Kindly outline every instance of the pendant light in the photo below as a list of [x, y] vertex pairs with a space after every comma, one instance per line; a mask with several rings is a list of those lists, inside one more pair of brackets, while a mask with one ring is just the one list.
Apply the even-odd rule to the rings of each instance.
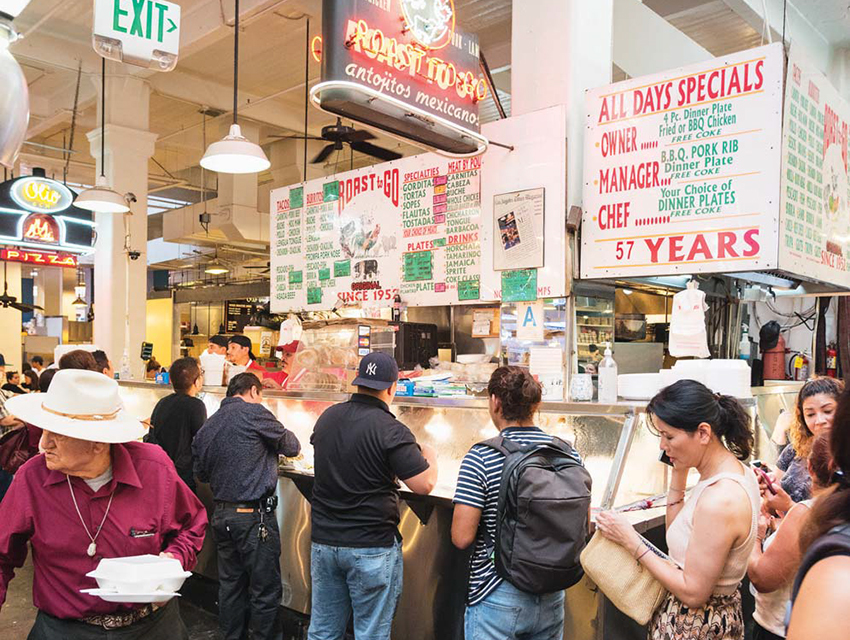
[[105, 111], [106, 107], [105, 74], [106, 59], [102, 57], [101, 110], [101, 171], [96, 180], [96, 185], [81, 192], [73, 203], [76, 207], [102, 213], [125, 213], [130, 210], [125, 199], [122, 195], [110, 188], [105, 176]]
[[82, 268], [77, 266], [77, 282], [75, 287], [76, 299], [70, 304], [75, 307], [87, 307], [87, 302], [83, 298], [85, 291], [85, 284], [83, 279]]
[[238, 65], [239, 37], [239, 0], [235, 0], [233, 99], [233, 121], [228, 135], [221, 140], [213, 143], [208, 147], [200, 163], [203, 168], [220, 173], [232, 174], [257, 173], [270, 167], [270, 162], [259, 145], [242, 136], [241, 129], [237, 121]]
[[217, 256], [217, 247], [214, 260], [205, 267], [204, 272], [208, 274], [215, 275], [222, 275], [228, 273], [230, 270], [224, 263], [220, 262]]

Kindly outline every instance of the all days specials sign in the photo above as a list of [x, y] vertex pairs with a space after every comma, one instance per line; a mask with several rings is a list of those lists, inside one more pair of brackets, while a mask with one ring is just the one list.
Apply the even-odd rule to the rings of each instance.
[[665, 275], [684, 273], [749, 271], [777, 267], [783, 54], [781, 44], [777, 43], [654, 75], [636, 78], [586, 92], [587, 122], [585, 139], [581, 271], [582, 278]]
[[390, 306], [397, 293], [410, 305], [447, 305], [480, 300], [481, 249], [480, 158], [451, 160], [432, 154], [423, 154], [271, 191], [271, 311], [283, 312], [295, 309], [321, 310], [348, 303], [371, 307]]
[[787, 69], [783, 147], [779, 265], [781, 269], [827, 283], [850, 287], [850, 178], [848, 171], [848, 136], [850, 132], [850, 104], [841, 97], [825, 76], [805, 60], [796, 49], [792, 49]]

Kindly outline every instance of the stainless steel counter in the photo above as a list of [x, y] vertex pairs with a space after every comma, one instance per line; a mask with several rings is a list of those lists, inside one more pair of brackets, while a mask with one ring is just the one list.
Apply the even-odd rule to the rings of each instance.
[[[390, 409], [410, 428], [419, 442], [431, 444], [438, 451], [439, 481], [432, 495], [423, 497], [403, 490], [400, 514], [405, 572], [403, 593], [393, 627], [393, 638], [408, 640], [461, 640], [469, 553], [457, 550], [451, 542], [452, 499], [462, 458], [471, 446], [498, 433], [490, 420], [485, 398], [419, 398], [397, 397]], [[665, 492], [668, 480], [668, 466], [658, 463], [658, 438], [645, 428], [644, 404], [627, 402], [611, 404], [558, 402], [542, 404], [536, 421], [541, 428], [574, 444], [593, 478], [592, 505], [595, 509], [625, 506]], [[284, 591], [281, 605], [309, 615], [311, 590], [309, 569], [310, 547], [310, 507], [305, 495], [311, 494], [313, 453], [308, 441], [316, 419], [328, 407], [349, 397], [345, 394], [266, 391], [263, 403], [301, 440], [304, 456], [302, 469], [281, 471], [277, 491], [280, 503], [276, 515], [280, 527], [282, 543], [281, 568]], [[565, 636], [575, 640], [595, 639], [607, 614], [595, 588], [584, 580], [568, 591]], [[121, 382], [121, 395], [129, 412], [140, 417], [148, 417], [158, 399], [171, 392], [170, 387], [147, 383]], [[663, 525], [663, 509], [629, 512], [629, 518], [640, 531], [651, 533]], [[196, 572], [217, 580], [214, 542], [209, 532]], [[223, 387], [204, 387], [203, 399], [210, 414], [215, 412], [224, 396]], [[199, 494], [209, 509], [213, 505], [208, 486], [200, 485]], [[748, 401], [751, 412], [755, 413], [756, 401]]]

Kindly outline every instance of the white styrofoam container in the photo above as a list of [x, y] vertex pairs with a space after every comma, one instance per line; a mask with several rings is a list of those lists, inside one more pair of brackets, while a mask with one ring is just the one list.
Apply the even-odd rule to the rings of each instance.
[[177, 560], [149, 554], [119, 558], [103, 558], [97, 568], [86, 575], [95, 579], [101, 589], [112, 590], [122, 593], [148, 593], [158, 591], [175, 592], [181, 588], [183, 583], [192, 573], [183, 570], [181, 563]]
[[662, 377], [661, 373], [640, 373], [638, 374], [620, 374], [618, 377], [618, 396], [628, 400], [649, 400], [662, 388]]
[[706, 375], [705, 384], [716, 393], [732, 396], [738, 398], [751, 398], [751, 369], [745, 361], [738, 359], [720, 359], [709, 361]]

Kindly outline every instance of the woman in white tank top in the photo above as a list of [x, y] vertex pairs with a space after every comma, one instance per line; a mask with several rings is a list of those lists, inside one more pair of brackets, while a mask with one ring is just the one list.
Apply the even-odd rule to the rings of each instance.
[[[639, 535], [621, 514], [606, 511], [597, 516], [597, 528], [607, 537], [627, 548], [667, 590], [668, 594], [648, 625], [649, 640], [743, 640], [744, 632], [739, 587], [747, 569], [747, 562], [756, 539], [760, 497], [756, 476], [742, 461], [750, 457], [753, 441], [749, 415], [735, 398], [714, 394], [698, 381], [682, 380], [661, 390], [647, 405], [648, 422], [661, 437], [660, 448], [670, 457], [673, 467], [672, 478], [667, 497], [667, 544], [674, 566], [648, 551]], [[688, 472], [692, 467], [699, 472], [700, 481], [685, 500], [685, 488]]]

